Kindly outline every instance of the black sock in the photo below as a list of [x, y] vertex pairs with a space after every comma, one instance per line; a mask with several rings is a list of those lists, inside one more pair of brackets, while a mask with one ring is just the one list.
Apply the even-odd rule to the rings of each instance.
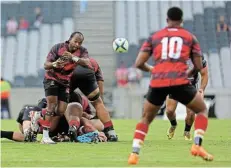
[[15, 132], [11, 131], [1, 131], [1, 138], [6, 138], [10, 140], [13, 140], [13, 133]]
[[103, 132], [106, 133], [111, 130], [114, 130], [113, 126], [108, 126], [110, 127], [104, 128]]
[[184, 131], [190, 132], [192, 126], [185, 123], [185, 130]]
[[200, 137], [195, 137], [194, 139], [194, 143], [197, 145], [201, 146], [202, 142], [202, 138]]
[[171, 125], [171, 126], [176, 127], [177, 126], [177, 122], [175, 118], [174, 120], [172, 120], [170, 121]]

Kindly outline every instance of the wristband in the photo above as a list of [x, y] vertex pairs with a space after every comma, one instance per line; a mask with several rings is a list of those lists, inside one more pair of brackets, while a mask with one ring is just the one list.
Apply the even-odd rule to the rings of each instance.
[[52, 67], [56, 68], [55, 67], [57, 66], [56, 62], [53, 62], [52, 65]]
[[72, 59], [74, 62], [78, 62], [79, 60], [79, 58], [77, 57], [72, 57]]

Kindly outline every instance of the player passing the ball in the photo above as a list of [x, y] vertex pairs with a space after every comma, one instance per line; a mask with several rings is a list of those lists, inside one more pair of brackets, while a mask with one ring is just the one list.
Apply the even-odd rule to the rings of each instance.
[[[43, 83], [44, 83], [45, 94], [47, 101], [47, 108], [42, 111], [45, 120], [39, 120], [40, 125], [42, 125], [44, 129], [43, 130], [43, 137], [41, 143], [50, 144], [54, 144], [54, 143], [49, 136], [49, 129], [51, 125], [51, 120], [52, 116], [57, 115], [63, 115], [66, 109], [68, 101], [69, 93], [70, 78], [76, 66], [79, 65], [90, 67], [92, 67], [88, 58], [88, 53], [87, 49], [81, 46], [84, 39], [84, 35], [80, 32], [73, 32], [70, 37], [68, 41], [54, 45], [50, 51], [45, 62], [44, 67], [46, 71], [45, 76]], [[37, 128], [36, 125], [37, 118], [32, 116], [32, 129]], [[70, 125], [79, 124], [70, 120]], [[36, 129], [32, 131], [37, 131]]]
[[[206, 160], [213, 161], [213, 156], [206, 151], [202, 146], [202, 142], [204, 134], [207, 128], [208, 122], [207, 111], [206, 106], [201, 95], [190, 82], [187, 71], [188, 68], [187, 61], [191, 59], [197, 72], [203, 68], [202, 61], [202, 56], [200, 46], [196, 37], [186, 30], [181, 27], [183, 15], [183, 13], [181, 9], [177, 7], [172, 7], [167, 12], [167, 27], [151, 35], [143, 44], [136, 60], [136, 67], [144, 71], [151, 72], [152, 74], [149, 90], [147, 95], [147, 99], [144, 103], [143, 113], [140, 121], [136, 126], [132, 147], [132, 152], [129, 157], [128, 162], [130, 164], [138, 164], [140, 149], [148, 132], [149, 126], [155, 117], [158, 111], [165, 100], [167, 95], [171, 94], [174, 99], [180, 102], [196, 113], [195, 122], [194, 143], [191, 148], [191, 154], [195, 156], [199, 156]], [[154, 68], [146, 63], [151, 55], [153, 57], [155, 64]]]

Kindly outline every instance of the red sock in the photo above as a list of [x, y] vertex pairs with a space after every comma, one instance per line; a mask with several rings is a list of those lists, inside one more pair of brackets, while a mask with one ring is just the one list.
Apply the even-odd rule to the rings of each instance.
[[44, 128], [50, 128], [51, 126], [51, 122], [47, 120], [39, 119], [39, 121], [38, 121], [40, 125]]
[[207, 128], [208, 122], [208, 118], [203, 115], [204, 114], [200, 114], [195, 117], [194, 130], [195, 128], [194, 137], [194, 143], [197, 145], [201, 146], [202, 144], [204, 134]]
[[42, 116], [45, 116], [47, 111], [47, 109], [43, 108], [45, 109], [42, 109], [41, 114], [42, 112]]
[[113, 124], [111, 120], [103, 124], [104, 125], [104, 129], [109, 127], [113, 127]]
[[146, 135], [148, 131], [149, 126], [146, 124], [142, 123], [138, 123], [136, 126], [135, 134], [134, 135], [134, 139], [138, 139], [144, 141]]
[[75, 127], [79, 128], [80, 124], [80, 122], [76, 120], [70, 120], [69, 123], [70, 128], [71, 126], [75, 126]]
[[202, 114], [198, 114], [198, 116], [197, 114], [195, 118], [194, 129], [197, 130], [199, 129], [202, 130], [205, 132], [207, 128], [208, 122], [208, 118], [206, 117]]

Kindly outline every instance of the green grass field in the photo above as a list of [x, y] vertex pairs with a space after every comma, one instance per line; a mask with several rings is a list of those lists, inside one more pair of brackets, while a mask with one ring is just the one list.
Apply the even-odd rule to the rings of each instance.
[[[116, 143], [85, 144], [71, 143], [60, 143], [56, 145], [45, 145], [37, 143], [23, 143], [15, 142], [3, 139], [1, 141], [2, 149], [1, 147], [2, 166], [5, 167], [79, 167], [77, 166], [86, 167], [128, 167], [127, 162], [128, 156], [131, 150], [131, 148], [133, 133], [137, 121], [133, 120], [114, 120], [114, 124], [120, 141]], [[208, 130], [205, 136], [204, 145], [208, 151], [215, 155], [215, 159], [213, 162], [206, 162], [199, 158], [192, 157], [189, 152], [192, 142], [186, 141], [182, 137], [184, 125], [183, 121], [179, 122], [175, 137], [173, 140], [167, 140], [166, 131], [169, 125], [168, 121], [158, 120], [153, 122], [140, 155], [140, 161], [138, 165], [142, 167], [149, 166], [177, 166], [194, 167], [198, 166], [217, 167], [224, 167], [231, 166], [231, 120], [210, 120]], [[2, 120], [2, 130], [17, 130], [17, 125], [15, 121], [11, 120]]]

